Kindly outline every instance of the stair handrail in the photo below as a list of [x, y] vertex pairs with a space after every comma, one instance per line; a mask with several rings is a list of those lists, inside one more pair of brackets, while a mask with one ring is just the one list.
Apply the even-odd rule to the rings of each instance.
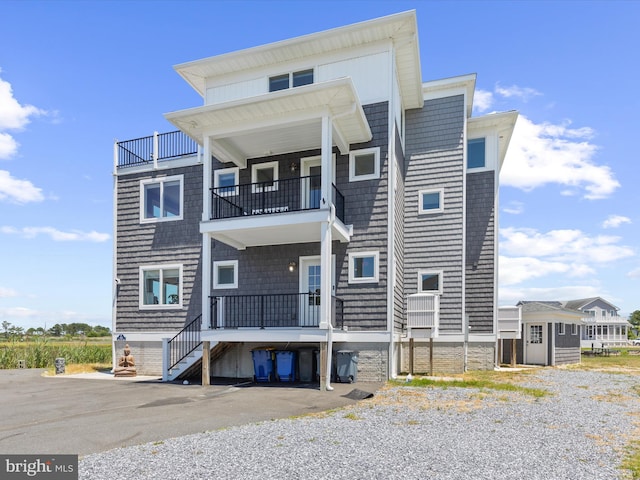
[[202, 315], [199, 315], [172, 338], [170, 339], [168, 343], [170, 358], [168, 370], [172, 369], [186, 357], [200, 346], [202, 343], [200, 335], [201, 333], [201, 325]]

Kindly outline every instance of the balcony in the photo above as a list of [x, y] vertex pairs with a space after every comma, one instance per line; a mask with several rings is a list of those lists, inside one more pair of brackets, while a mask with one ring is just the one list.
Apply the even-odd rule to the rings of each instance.
[[[320, 293], [293, 293], [287, 294], [217, 296], [210, 297], [211, 313], [211, 329], [218, 329], [256, 328], [260, 329], [275, 328], [299, 328], [318, 327], [320, 323]], [[337, 328], [342, 328], [343, 322], [343, 300], [332, 296], [331, 315], [332, 325]]]
[[154, 135], [120, 142], [116, 142], [116, 155], [115, 164], [117, 169], [140, 166], [149, 165], [159, 162], [179, 159], [185, 157], [196, 155], [198, 150], [198, 146], [196, 142], [180, 131], [159, 134], [154, 132]]
[[[319, 209], [321, 205], [320, 185], [321, 177], [317, 176], [297, 177], [284, 180], [211, 188], [211, 220], [215, 220], [256, 215], [263, 215]], [[335, 207], [336, 217], [344, 223], [345, 202], [342, 193], [332, 184], [332, 203]]]

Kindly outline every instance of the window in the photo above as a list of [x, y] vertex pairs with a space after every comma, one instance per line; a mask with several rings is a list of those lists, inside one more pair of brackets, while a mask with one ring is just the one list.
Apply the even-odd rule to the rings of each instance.
[[558, 323], [558, 334], [561, 335], [565, 335], [565, 324], [563, 323]]
[[374, 283], [378, 282], [379, 258], [379, 252], [375, 251], [376, 252], [357, 252], [349, 254], [349, 283]]
[[158, 179], [150, 179], [141, 181], [141, 208], [140, 217], [142, 223], [151, 222], [178, 220], [182, 220], [182, 193], [183, 175], [173, 176]]
[[418, 271], [418, 293], [425, 293], [442, 294], [442, 271]]
[[350, 152], [349, 157], [349, 182], [376, 179], [380, 177], [380, 163], [379, 159], [380, 155], [380, 151], [379, 147], [359, 150]]
[[314, 80], [314, 73], [313, 69], [308, 69], [306, 70], [274, 76], [269, 78], [269, 92], [271, 92], [288, 89], [290, 86], [297, 87], [305, 85], [312, 84]]
[[214, 278], [213, 289], [238, 288], [238, 260], [230, 260], [228, 261], [217, 261], [213, 263]]
[[478, 168], [482, 168], [486, 166], [485, 157], [485, 138], [474, 139], [468, 140], [467, 145], [467, 169]]
[[239, 168], [228, 168], [225, 169], [214, 170], [214, 184], [215, 192], [220, 196], [230, 196], [238, 194], [238, 180]]
[[182, 265], [165, 265], [161, 266], [148, 266], [140, 267], [140, 309], [167, 308], [182, 308], [182, 302], [181, 288], [182, 282]]
[[252, 189], [253, 193], [257, 193], [265, 191], [274, 191], [278, 190], [278, 161], [270, 162], [255, 164], [252, 167]]
[[571, 335], [577, 335], [578, 333], [578, 325], [576, 324], [571, 324]]
[[443, 212], [444, 209], [443, 204], [443, 197], [444, 193], [443, 189], [437, 189], [435, 190], [423, 190], [419, 191], [419, 206], [418, 213], [421, 214], [436, 213]]

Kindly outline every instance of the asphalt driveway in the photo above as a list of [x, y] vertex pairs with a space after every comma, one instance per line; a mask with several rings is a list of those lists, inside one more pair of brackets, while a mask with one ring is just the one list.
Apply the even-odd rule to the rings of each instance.
[[85, 455], [124, 446], [156, 441], [178, 436], [219, 429], [225, 427], [323, 411], [351, 404], [359, 401], [345, 396], [355, 390], [374, 393], [382, 384], [376, 383], [334, 384], [334, 392], [321, 392], [317, 386], [292, 384], [187, 385], [162, 383], [153, 378], [117, 379], [108, 374], [44, 377], [41, 369], [0, 370], [0, 451], [4, 454], [72, 454]]

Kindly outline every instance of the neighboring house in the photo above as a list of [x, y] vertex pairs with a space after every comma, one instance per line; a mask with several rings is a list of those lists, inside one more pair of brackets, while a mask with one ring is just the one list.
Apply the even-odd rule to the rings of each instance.
[[[583, 314], [576, 310], [564, 307], [562, 302], [552, 302], [522, 301], [517, 304], [522, 310], [522, 329], [521, 338], [516, 341], [516, 362], [522, 364], [551, 366], [575, 363], [580, 363], [581, 359], [580, 340], [580, 334]], [[502, 363], [509, 363], [513, 344], [505, 341], [502, 346]]]
[[627, 319], [618, 315], [619, 308], [607, 301], [599, 297], [580, 299], [563, 302], [565, 307], [583, 312], [583, 324], [581, 340], [581, 346], [584, 348], [596, 348], [628, 345], [628, 331], [631, 326]]
[[408, 369], [411, 342], [415, 371], [427, 371], [431, 365], [436, 372], [460, 372], [466, 369], [492, 369], [496, 361], [497, 290], [496, 286], [498, 177], [517, 117], [516, 111], [471, 118], [476, 75], [422, 82], [416, 15], [414, 10], [327, 31], [178, 65], [175, 69], [203, 98], [203, 105], [164, 115], [180, 131], [115, 143], [114, 350], [119, 351], [126, 340], [136, 357], [139, 373], [162, 374], [165, 379], [177, 378], [202, 358], [202, 342], [210, 342], [210, 373], [214, 376], [241, 378], [253, 376], [252, 349], [263, 348], [317, 350], [322, 388], [327, 386], [333, 351], [358, 351], [358, 380], [381, 381]]

